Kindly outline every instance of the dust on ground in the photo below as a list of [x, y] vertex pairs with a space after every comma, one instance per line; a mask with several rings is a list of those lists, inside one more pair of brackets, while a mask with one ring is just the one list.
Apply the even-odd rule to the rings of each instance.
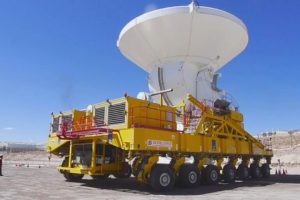
[[215, 186], [200, 185], [199, 187], [187, 189], [176, 187], [170, 192], [162, 194], [153, 192], [148, 186], [139, 184], [134, 178], [126, 179], [115, 179], [113, 176], [106, 180], [96, 181], [87, 176], [80, 182], [67, 182], [61, 174], [53, 167], [45, 166], [40, 168], [36, 167], [29, 167], [23, 166], [19, 167], [9, 164], [5, 164], [3, 170], [4, 176], [0, 177], [0, 200], [21, 199], [27, 200], [36, 199], [117, 199], [128, 199], [132, 200], [137, 199], [170, 199], [174, 200], [179, 199], [228, 199], [232, 200], [249, 199], [261, 199], [259, 200], [268, 199], [276, 200], [289, 199], [299, 199], [300, 193], [300, 167], [287, 167], [289, 174], [284, 176], [274, 175], [267, 179], [240, 181], [230, 184], [221, 183]]
[[[162, 194], [154, 193], [150, 187], [136, 182], [134, 178], [128, 179], [115, 179], [113, 176], [106, 180], [98, 181], [92, 180], [90, 176], [85, 176], [81, 182], [67, 182], [61, 174], [54, 168], [62, 163], [62, 159], [53, 155], [49, 161], [49, 154], [43, 151], [35, 152], [29, 152], [9, 153], [4, 155], [4, 163], [3, 172], [4, 176], [0, 177], [0, 200], [21, 199], [105, 199], [128, 199], [132, 200], [137, 199], [170, 199], [174, 200], [179, 199], [208, 199], [212, 200], [219, 199], [228, 199], [232, 200], [249, 199], [257, 199], [261, 200], [266, 199], [278, 200], [287, 199], [299, 199], [300, 193], [300, 151], [299, 138], [291, 145], [289, 136], [277, 136], [273, 139], [274, 143], [273, 150], [274, 154], [271, 167], [272, 176], [268, 179], [240, 181], [230, 184], [221, 183], [215, 186], [200, 185], [199, 187], [187, 189], [176, 187], [170, 192]], [[275, 175], [276, 170], [285, 171], [288, 175]], [[278, 159], [280, 159], [280, 165], [278, 165]]]

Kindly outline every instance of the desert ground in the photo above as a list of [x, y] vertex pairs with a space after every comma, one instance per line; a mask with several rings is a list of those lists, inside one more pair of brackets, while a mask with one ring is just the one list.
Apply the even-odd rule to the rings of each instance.
[[[220, 183], [214, 186], [201, 185], [195, 188], [185, 189], [176, 186], [171, 192], [165, 193], [155, 193], [146, 185], [142, 185], [136, 182], [134, 178], [128, 179], [117, 179], [111, 176], [107, 180], [97, 181], [93, 180], [90, 176], [85, 176], [81, 182], [67, 182], [61, 174], [56, 170], [56, 166], [61, 164], [62, 158], [52, 156], [51, 160], [48, 159], [48, 153], [44, 151], [30, 152], [6, 153], [4, 157], [3, 175], [0, 179], [0, 200], [19, 199], [80, 199], [131, 199], [149, 199], [153, 200], [158, 199], [208, 199], [212, 200], [217, 199], [228, 199], [232, 200], [249, 199], [257, 199], [261, 200], [266, 199], [277, 200], [288, 199], [299, 199], [300, 193], [300, 133], [291, 139], [288, 135], [282, 135], [272, 136], [274, 156], [272, 160], [271, 178], [265, 179], [240, 181], [230, 184]], [[276, 175], [275, 172], [280, 169], [288, 172], [286, 175]], [[280, 159], [280, 166], [277, 164]]]
[[299, 199], [300, 193], [300, 165], [294, 165], [284, 166], [288, 173], [287, 175], [276, 175], [274, 174], [277, 167], [273, 167], [272, 171], [273, 175], [267, 179], [239, 181], [231, 184], [220, 183], [214, 186], [201, 185], [195, 188], [185, 189], [176, 186], [173, 191], [166, 193], [154, 193], [148, 186], [137, 183], [134, 178], [126, 179], [117, 179], [111, 176], [106, 180], [97, 181], [93, 180], [88, 176], [85, 176], [81, 182], [67, 182], [61, 174], [56, 170], [55, 166], [59, 161], [59, 157], [49, 162], [46, 157], [42, 160], [38, 157], [44, 153], [36, 153], [35, 158], [40, 161], [31, 162], [28, 159], [20, 165], [15, 161], [5, 161], [3, 168], [3, 175], [0, 179], [0, 200], [21, 199], [86, 199], [144, 199], [210, 199], [228, 199], [232, 200], [249, 199], [261, 199], [259, 200], [267, 199], [277, 200], [288, 199]]

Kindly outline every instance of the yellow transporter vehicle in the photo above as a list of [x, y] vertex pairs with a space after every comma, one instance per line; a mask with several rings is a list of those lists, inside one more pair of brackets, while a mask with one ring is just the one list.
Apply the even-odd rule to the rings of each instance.
[[[87, 110], [73, 110], [52, 115], [51, 129], [48, 141], [48, 151], [52, 154], [64, 156], [64, 161], [57, 169], [70, 181], [78, 181], [85, 175], [89, 175], [96, 179], [106, 178], [111, 174], [117, 177], [130, 177], [131, 172], [139, 182], [150, 184], [155, 191], [163, 191], [170, 190], [174, 185], [175, 181], [185, 187], [197, 186], [200, 181], [209, 184], [215, 184], [222, 179], [226, 182], [234, 182], [236, 178], [240, 179], [270, 177], [270, 166], [272, 151], [250, 135], [243, 128], [243, 115], [237, 111], [230, 111], [221, 100], [212, 107], [207, 106], [188, 94], [186, 103], [172, 107], [126, 96], [122, 98], [89, 106]], [[197, 112], [198, 116], [187, 111], [188, 107]], [[181, 120], [182, 127], [180, 131], [176, 128]]]

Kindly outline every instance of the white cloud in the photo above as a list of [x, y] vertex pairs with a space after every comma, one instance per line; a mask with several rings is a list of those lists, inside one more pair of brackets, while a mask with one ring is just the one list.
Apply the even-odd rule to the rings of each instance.
[[2, 129], [6, 131], [11, 131], [15, 129], [12, 127], [6, 127]]
[[159, 7], [155, 4], [152, 3], [148, 4], [145, 6], [144, 12], [146, 12], [144, 13], [152, 11], [157, 9]]

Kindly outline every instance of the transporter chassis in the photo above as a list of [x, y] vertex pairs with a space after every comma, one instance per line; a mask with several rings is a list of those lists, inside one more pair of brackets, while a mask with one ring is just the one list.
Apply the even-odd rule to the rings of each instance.
[[[75, 110], [52, 115], [51, 131], [48, 142], [48, 151], [53, 154], [64, 156], [65, 158], [62, 164], [58, 169], [68, 181], [79, 181], [85, 175], [89, 175], [96, 179], [105, 179], [111, 174], [118, 178], [128, 178], [133, 176], [140, 182], [148, 184], [156, 191], [167, 191], [173, 188], [175, 183], [184, 187], [195, 187], [200, 183], [216, 184], [220, 181], [233, 182], [237, 179], [270, 177], [270, 162], [273, 154], [270, 146], [266, 146], [246, 132], [243, 128], [243, 118], [241, 113], [220, 108], [207, 106], [188, 94], [187, 99], [189, 104], [183, 102], [175, 107], [166, 106], [162, 104], [157, 104], [127, 96], [123, 98], [94, 105], [92, 110], [79, 111]], [[200, 111], [200, 115], [196, 116], [186, 111], [188, 106], [194, 111]], [[178, 131], [176, 122], [181, 120], [183, 126], [182, 131]], [[120, 122], [124, 124], [111, 125]], [[100, 107], [102, 110], [100, 116]]]

